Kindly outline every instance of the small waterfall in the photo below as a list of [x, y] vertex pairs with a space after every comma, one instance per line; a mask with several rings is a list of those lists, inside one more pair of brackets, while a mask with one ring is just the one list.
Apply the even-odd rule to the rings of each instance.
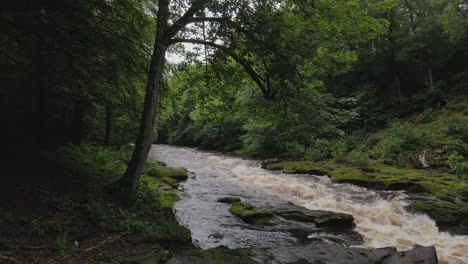
[[[204, 205], [199, 201], [189, 204], [189, 201], [212, 194], [221, 195], [235, 194], [266, 203], [274, 203], [276, 198], [314, 210], [323, 210], [340, 212], [352, 214], [357, 225], [356, 230], [365, 237], [365, 246], [372, 247], [382, 247], [393, 246], [401, 250], [411, 249], [413, 245], [435, 246], [441, 263], [468, 263], [468, 236], [459, 236], [439, 231], [434, 221], [424, 214], [411, 214], [404, 208], [407, 204], [405, 200], [406, 196], [403, 192], [377, 192], [348, 184], [334, 184], [326, 177], [306, 175], [291, 175], [260, 169], [259, 162], [217, 154], [198, 151], [194, 149], [158, 145], [152, 149], [151, 157], [165, 162], [170, 166], [182, 166], [195, 173], [197, 178], [191, 182], [187, 182], [186, 187], [188, 193], [181, 203], [186, 199], [187, 204], [180, 206], [178, 215], [183, 223], [200, 222], [206, 221], [205, 226], [211, 224], [216, 215], [210, 218], [209, 214], [215, 214], [216, 209], [212, 208], [216, 204]], [[268, 243], [268, 241], [258, 241], [258, 234], [241, 234], [246, 237], [246, 243]], [[427, 164], [423, 153], [420, 157], [422, 164]], [[269, 234], [265, 234], [263, 239], [274, 239]], [[197, 239], [197, 230], [191, 230]], [[196, 210], [208, 210], [202, 213]], [[232, 239], [240, 239], [234, 235]]]
[[422, 151], [424, 152], [418, 155], [418, 159], [423, 169], [424, 168], [428, 168], [430, 165], [428, 161], [426, 159], [426, 151]]

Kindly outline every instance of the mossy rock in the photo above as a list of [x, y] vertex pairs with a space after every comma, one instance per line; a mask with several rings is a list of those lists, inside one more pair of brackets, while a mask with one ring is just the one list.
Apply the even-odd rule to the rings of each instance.
[[153, 177], [161, 178], [168, 177], [173, 179], [177, 181], [183, 181], [188, 179], [188, 172], [186, 168], [178, 168], [163, 166], [159, 164], [155, 163], [148, 163], [145, 168], [145, 173], [150, 176]]
[[415, 202], [409, 206], [410, 211], [417, 212], [421, 212], [426, 214], [436, 221], [438, 227], [442, 230], [449, 230], [447, 231], [455, 230], [459, 234], [468, 234], [468, 203], [433, 202]]
[[232, 204], [229, 210], [229, 212], [243, 220], [244, 222], [255, 225], [263, 225], [269, 223], [269, 222], [273, 216], [271, 212], [263, 210], [257, 210], [251, 205], [247, 203], [239, 202]]
[[179, 188], [179, 184], [178, 181], [172, 178], [168, 177], [163, 177], [162, 176], [161, 181], [167, 184], [172, 187], [172, 188], [177, 189]]
[[330, 172], [330, 170], [314, 162], [310, 161], [285, 161], [283, 162], [276, 162], [268, 163], [262, 167], [266, 169], [271, 170], [281, 170], [285, 173], [290, 174], [307, 174], [323, 176], [324, 175], [328, 175]]
[[223, 197], [218, 199], [217, 201], [221, 203], [233, 204], [236, 203], [241, 202], [241, 199], [238, 197], [226, 196], [228, 197]]

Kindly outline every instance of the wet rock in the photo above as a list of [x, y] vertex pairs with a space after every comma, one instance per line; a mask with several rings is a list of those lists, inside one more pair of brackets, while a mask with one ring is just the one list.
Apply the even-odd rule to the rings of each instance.
[[426, 247], [415, 245], [412, 250], [401, 252], [397, 252], [395, 249], [392, 254], [388, 256], [384, 256], [384, 257], [377, 260], [375, 262], [386, 264], [411, 264], [415, 263], [426, 264], [437, 264], [438, 260], [436, 250], [434, 247]]
[[218, 199], [217, 201], [221, 203], [233, 204], [239, 202], [241, 202], [241, 199], [238, 197], [226, 196], [228, 197], [223, 197]]
[[301, 222], [314, 223], [318, 227], [348, 228], [354, 227], [354, 217], [348, 214], [324, 211], [317, 210], [311, 211], [313, 210], [301, 209], [298, 208], [293, 210], [284, 210], [276, 211], [275, 214], [279, 215], [284, 218], [290, 220]]
[[350, 228], [354, 227], [354, 217], [351, 215], [340, 213], [335, 213], [329, 212], [325, 214], [324, 214], [320, 217], [316, 219], [316, 226], [319, 227], [324, 227], [343, 228]]
[[256, 209], [251, 205], [247, 203], [239, 202], [233, 204], [232, 205], [229, 210], [229, 212], [243, 220], [244, 222], [255, 225], [262, 225], [266, 224], [270, 221], [273, 216], [274, 215], [270, 212], [265, 210], [258, 210]]
[[277, 248], [265, 251], [259, 250], [253, 250], [257, 259], [273, 259], [272, 263], [285, 264], [289, 264], [293, 263], [298, 264], [315, 264], [319, 263], [330, 264], [354, 264], [371, 263], [394, 264], [412, 264], [416, 263], [427, 264], [433, 264], [437, 263], [437, 255], [434, 247], [426, 247], [416, 246], [411, 250], [403, 252], [399, 252], [394, 248], [369, 249], [363, 248], [351, 248], [338, 245], [316, 244], [308, 244], [304, 245]]

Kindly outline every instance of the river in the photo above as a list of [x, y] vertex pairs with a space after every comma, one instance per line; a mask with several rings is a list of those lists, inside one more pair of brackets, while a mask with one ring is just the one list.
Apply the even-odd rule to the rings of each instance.
[[[242, 222], [227, 211], [228, 205], [217, 202], [218, 198], [230, 195], [240, 197], [256, 206], [272, 208], [290, 203], [313, 210], [325, 210], [352, 214], [357, 225], [355, 230], [363, 236], [364, 242], [362, 246], [374, 248], [392, 246], [400, 250], [410, 250], [414, 244], [436, 247], [440, 263], [468, 263], [468, 236], [459, 236], [439, 231], [434, 221], [424, 214], [411, 214], [405, 209], [407, 196], [402, 192], [379, 192], [347, 184], [334, 184], [326, 177], [307, 175], [292, 175], [261, 169], [258, 161], [245, 159], [221, 154], [201, 151], [191, 148], [177, 147], [165, 145], [153, 145], [149, 157], [165, 162], [170, 166], [187, 168], [192, 175], [183, 185], [185, 191], [180, 193], [181, 199], [175, 206], [176, 214], [180, 222], [191, 230], [194, 243], [205, 249], [212, 248], [222, 245], [232, 248], [257, 247], [271, 247], [281, 245], [294, 245], [296, 239], [284, 232], [252, 227]], [[325, 235], [313, 233], [309, 236], [325, 237]]]

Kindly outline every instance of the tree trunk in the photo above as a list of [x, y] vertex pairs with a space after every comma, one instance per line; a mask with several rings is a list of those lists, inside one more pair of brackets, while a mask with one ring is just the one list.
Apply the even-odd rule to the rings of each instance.
[[84, 101], [85, 100], [81, 99], [75, 104], [74, 111], [74, 115], [71, 126], [71, 142], [74, 144], [81, 144], [81, 143], [83, 136], [84, 118], [85, 110]]
[[106, 106], [106, 120], [105, 133], [104, 144], [107, 146], [109, 146], [110, 142], [111, 132], [111, 128], [112, 114], [111, 110], [109, 106]]
[[169, 4], [169, 0], [159, 0], [159, 5], [157, 21], [156, 36], [147, 83], [143, 110], [141, 118], [139, 130], [132, 157], [130, 162], [123, 176], [117, 183], [124, 200], [129, 200], [134, 192], [138, 184], [152, 143], [155, 120], [160, 93], [163, 74], [163, 69], [165, 65], [165, 56], [168, 46], [170, 37], [166, 33], [169, 14], [168, 8]]

